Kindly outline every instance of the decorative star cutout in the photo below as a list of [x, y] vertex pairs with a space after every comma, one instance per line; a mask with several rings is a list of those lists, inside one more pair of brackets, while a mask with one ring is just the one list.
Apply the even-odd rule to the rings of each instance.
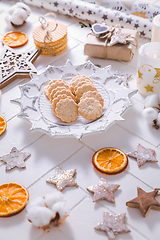
[[114, 184], [110, 184], [103, 178], [102, 177], [97, 185], [94, 185], [87, 188], [87, 190], [94, 193], [93, 198], [93, 202], [98, 202], [96, 201], [104, 199], [110, 202], [115, 203], [113, 192], [119, 188], [120, 186], [121, 185]]
[[90, 77], [90, 76], [98, 70], [98, 67], [94, 65], [91, 61], [88, 61], [83, 64], [79, 65], [76, 69], [79, 73], [81, 75], [85, 75]]
[[5, 50], [3, 56], [0, 60], [0, 89], [9, 83], [14, 80], [15, 77], [21, 76], [25, 77], [29, 77], [29, 73], [33, 72], [37, 72], [35, 67], [33, 66], [32, 62], [40, 55], [41, 51], [41, 50], [36, 49], [26, 53], [19, 53], [15, 52], [10, 48], [6, 46], [5, 45]]
[[113, 75], [113, 73], [112, 75], [110, 71], [111, 69], [111, 65], [109, 65], [103, 68], [97, 68], [96, 73], [94, 73], [91, 75], [89, 76], [93, 78], [98, 78], [102, 80], [102, 81], [104, 84], [107, 79], [112, 77]]
[[40, 74], [39, 75], [34, 73], [31, 73], [30, 75], [31, 79], [30, 84], [32, 84], [36, 86], [37, 86], [37, 87], [40, 92], [41, 87], [43, 86], [41, 85], [44, 85], [48, 82], [50, 81], [46, 78], [45, 72], [44, 72]]
[[135, 158], [137, 159], [137, 163], [139, 168], [146, 162], [158, 162], [158, 161], [155, 156], [154, 157], [155, 151], [153, 149], [149, 149], [148, 147], [148, 149], [144, 147], [139, 143], [138, 142], [137, 148], [138, 149], [134, 151], [127, 154], [130, 157]]
[[[37, 111], [35, 107], [34, 106], [35, 103], [37, 98], [39, 97], [35, 96], [37, 97], [30, 97], [26, 96], [23, 90], [24, 90], [23, 87], [24, 86], [20, 87], [21, 91], [21, 97], [10, 101], [13, 102], [14, 102], [19, 104], [21, 108], [21, 111], [25, 111], [27, 108], [34, 109], [32, 110]], [[27, 92], [27, 89], [26, 90]]]
[[24, 152], [20, 152], [16, 147], [14, 147], [12, 148], [10, 153], [4, 156], [0, 157], [0, 161], [2, 161], [6, 163], [7, 164], [6, 167], [6, 171], [8, 171], [15, 167], [17, 167], [21, 169], [22, 168], [26, 168], [24, 161], [29, 157], [32, 155], [29, 153]]
[[153, 92], [153, 88], [155, 87], [153, 87], [148, 84], [146, 87], [143, 88], [145, 88], [147, 92]]
[[115, 93], [115, 97], [114, 102], [115, 102], [122, 99], [128, 99], [133, 95], [138, 92], [136, 91], [138, 90], [134, 90], [127, 88], [125, 88], [120, 86], [120, 87], [114, 89], [113, 92]]
[[62, 76], [63, 77], [68, 77], [78, 75], [78, 73], [72, 63], [68, 60], [67, 60], [66, 64], [63, 66], [58, 68], [61, 68], [59, 69], [63, 71]]
[[76, 169], [67, 170], [67, 171], [61, 169], [57, 167], [55, 170], [55, 174], [50, 178], [46, 180], [48, 181], [45, 182], [51, 183], [56, 185], [57, 189], [57, 190], [62, 191], [63, 191], [66, 186], [74, 186], [78, 187], [78, 185], [74, 179], [75, 178], [73, 178], [76, 172]]
[[48, 132], [49, 129], [51, 125], [49, 125], [44, 121], [42, 117], [40, 119], [34, 120], [29, 121], [32, 123], [32, 128], [31, 126], [30, 130], [34, 130], [41, 129], [46, 132]]
[[130, 232], [130, 231], [125, 224], [125, 220], [126, 214], [124, 213], [117, 215], [115, 215], [115, 216], [107, 212], [104, 212], [103, 215], [103, 219], [104, 219], [102, 223], [99, 223], [97, 227], [95, 227], [96, 230], [105, 231], [107, 236], [109, 240], [114, 240], [117, 234], [120, 233], [126, 233]]
[[158, 190], [154, 190], [154, 191], [148, 193], [143, 190], [142, 189], [138, 187], [137, 190], [138, 197], [131, 200], [127, 202], [126, 203], [127, 206], [135, 208], [139, 208], [144, 218], [146, 216], [150, 209], [159, 210], [160, 210], [160, 204], [155, 198], [158, 194]]

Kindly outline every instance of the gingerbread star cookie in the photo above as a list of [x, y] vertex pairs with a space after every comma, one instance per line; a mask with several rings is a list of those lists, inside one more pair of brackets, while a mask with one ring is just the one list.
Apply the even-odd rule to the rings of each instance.
[[26, 168], [24, 161], [29, 157], [32, 155], [29, 153], [19, 151], [16, 147], [14, 147], [12, 148], [10, 153], [4, 156], [0, 157], [0, 161], [2, 161], [6, 163], [6, 171], [8, 171], [15, 167], [17, 167], [21, 169], [22, 168]]
[[45, 181], [52, 184], [55, 184], [57, 188], [57, 190], [62, 191], [63, 191], [66, 186], [74, 186], [78, 187], [78, 185], [74, 179], [75, 178], [73, 178], [76, 172], [76, 169], [66, 170], [67, 171], [63, 170], [62, 169], [57, 167], [55, 170], [55, 174], [50, 178]]
[[149, 149], [148, 147], [148, 149], [144, 147], [139, 143], [138, 142], [137, 148], [138, 149], [134, 151], [127, 154], [130, 157], [137, 159], [137, 163], [139, 168], [146, 162], [158, 162], [158, 161], [155, 156], [154, 157], [155, 151], [153, 149]]
[[120, 186], [121, 185], [114, 184], [110, 184], [103, 178], [102, 177], [97, 185], [94, 185], [87, 188], [87, 190], [94, 193], [93, 198], [93, 202], [98, 202], [96, 201], [104, 199], [110, 202], [115, 203], [114, 196], [113, 192], [119, 188]]
[[104, 219], [102, 223], [99, 223], [97, 227], [95, 227], [96, 230], [105, 231], [107, 235], [109, 240], [114, 240], [117, 234], [120, 233], [126, 233], [130, 232], [130, 231], [125, 224], [125, 220], [126, 214], [124, 213], [117, 215], [115, 215], [115, 216], [107, 212], [104, 212], [103, 216], [103, 220]]
[[158, 190], [155, 189], [154, 191], [148, 193], [143, 190], [142, 189], [138, 187], [137, 189], [138, 197], [131, 200], [127, 202], [126, 203], [127, 206], [135, 208], [139, 208], [143, 216], [144, 217], [145, 217], [150, 209], [159, 210], [160, 210], [160, 204], [155, 198], [158, 194]]

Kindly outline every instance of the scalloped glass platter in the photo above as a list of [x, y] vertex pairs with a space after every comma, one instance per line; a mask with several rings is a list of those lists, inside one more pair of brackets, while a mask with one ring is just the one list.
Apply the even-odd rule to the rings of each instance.
[[[133, 90], [126, 87], [126, 77], [111, 72], [111, 67], [110, 65], [103, 68], [100, 68], [94, 65], [92, 62], [88, 61], [83, 64], [79, 65], [74, 65], [68, 60], [64, 66], [48, 66], [44, 72], [39, 75], [34, 73], [30, 74], [31, 80], [27, 83], [21, 86], [20, 85], [21, 97], [10, 101], [20, 105], [21, 110], [18, 116], [30, 122], [32, 126], [31, 126], [30, 130], [35, 131], [41, 131], [53, 137], [57, 136], [58, 137], [73, 136], [79, 139], [85, 134], [88, 134], [106, 130], [108, 126], [118, 121], [123, 120], [122, 115], [131, 105], [129, 98], [138, 91], [137, 90]], [[85, 75], [89, 77], [93, 82], [97, 89], [101, 94], [104, 99], [104, 103], [103, 112], [102, 116], [98, 119], [94, 121], [89, 121], [79, 115], [76, 121], [67, 124], [58, 119], [53, 112], [50, 102], [46, 97], [44, 93], [44, 89], [47, 84], [53, 79], [63, 79], [69, 84], [70, 80], [77, 75]]]

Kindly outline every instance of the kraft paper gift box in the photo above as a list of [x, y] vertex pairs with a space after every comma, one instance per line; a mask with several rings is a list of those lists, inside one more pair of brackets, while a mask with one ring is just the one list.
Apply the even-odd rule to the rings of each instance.
[[126, 29], [122, 28], [121, 31], [122, 33], [126, 34], [126, 33], [131, 35], [127, 38], [127, 44], [122, 44], [118, 43], [112, 46], [107, 46], [106, 39], [104, 38], [96, 37], [96, 36], [92, 31], [88, 34], [84, 47], [84, 54], [89, 56], [92, 57], [102, 58], [109, 59], [127, 61], [131, 61], [133, 57], [137, 47], [138, 43], [138, 31], [130, 29]]

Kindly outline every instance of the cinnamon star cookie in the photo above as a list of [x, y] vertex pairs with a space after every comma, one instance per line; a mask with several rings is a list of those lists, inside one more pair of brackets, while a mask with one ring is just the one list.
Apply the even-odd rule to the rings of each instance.
[[137, 163], [139, 168], [146, 162], [158, 162], [158, 161], [155, 156], [154, 157], [155, 151], [153, 149], [149, 149], [148, 147], [148, 149], [144, 147], [139, 143], [138, 142], [137, 148], [138, 149], [134, 151], [127, 154], [130, 157], [137, 159]]

